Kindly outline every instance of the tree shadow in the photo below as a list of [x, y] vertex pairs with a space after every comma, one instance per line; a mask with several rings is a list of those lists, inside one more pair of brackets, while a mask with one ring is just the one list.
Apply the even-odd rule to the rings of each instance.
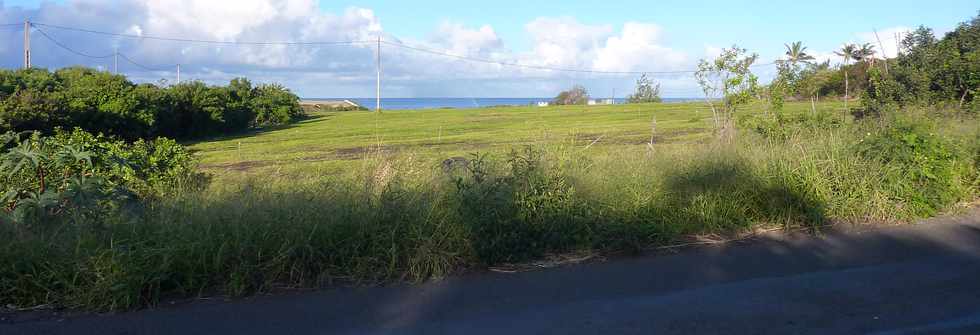
[[191, 146], [200, 143], [218, 141], [233, 140], [253, 137], [264, 133], [291, 129], [316, 123], [324, 122], [334, 117], [334, 114], [317, 114], [306, 117], [296, 122], [282, 125], [270, 126], [258, 128], [254, 128], [233, 133], [182, 140], [181, 143], [186, 146]]
[[684, 233], [702, 233], [712, 231], [720, 231], [735, 233], [749, 228], [754, 224], [761, 222], [779, 224], [787, 227], [797, 225], [815, 227], [825, 223], [825, 204], [809, 195], [805, 191], [791, 185], [784, 179], [770, 177], [764, 178], [744, 160], [739, 158], [723, 157], [694, 163], [680, 172], [669, 175], [665, 182], [665, 189], [669, 195], [663, 205], [665, 209], [661, 211], [670, 216], [671, 221], [685, 223], [689, 230]]

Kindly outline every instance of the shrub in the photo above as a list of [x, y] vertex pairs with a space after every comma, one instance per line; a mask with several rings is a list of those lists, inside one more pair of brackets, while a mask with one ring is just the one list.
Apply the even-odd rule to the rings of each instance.
[[36, 130], [50, 134], [57, 128], [80, 128], [90, 132], [101, 133], [131, 141], [141, 138], [147, 139], [162, 136], [181, 139], [220, 135], [244, 130], [250, 127], [283, 124], [296, 120], [304, 114], [295, 95], [280, 85], [262, 85], [255, 87], [245, 78], [236, 78], [226, 86], [209, 86], [200, 82], [191, 82], [165, 87], [148, 84], [136, 85], [121, 76], [79, 67], [71, 67], [51, 72], [35, 69], [13, 71], [0, 69], [0, 132]]
[[893, 194], [918, 216], [930, 216], [964, 198], [969, 191], [964, 184], [968, 175], [969, 160], [947, 139], [938, 135], [929, 123], [924, 121], [905, 118], [901, 118], [867, 134], [865, 138], [855, 145], [856, 150], [865, 158], [880, 161], [892, 170], [887, 183], [895, 189]]
[[559, 93], [552, 101], [552, 105], [584, 105], [588, 102], [589, 96], [588, 92], [582, 85], [577, 85], [569, 90]]
[[655, 82], [644, 74], [637, 80], [635, 92], [627, 97], [627, 103], [657, 103], [662, 102], [660, 95], [660, 84]]
[[528, 147], [522, 152], [511, 152], [507, 161], [509, 169], [503, 172], [484, 156], [476, 155], [467, 168], [469, 175], [465, 178], [456, 178], [456, 184], [460, 215], [469, 230], [475, 251], [480, 260], [486, 264], [521, 261], [541, 256], [546, 251], [563, 251], [586, 245], [588, 241], [587, 227], [575, 213], [578, 209], [574, 200], [574, 190], [560, 170], [548, 166], [540, 151]]
[[58, 132], [55, 136], [45, 137], [37, 133], [4, 133], [0, 161], [4, 171], [0, 176], [0, 191], [3, 195], [0, 205], [11, 220], [21, 222], [39, 222], [61, 216], [77, 220], [79, 213], [101, 213], [137, 198], [149, 199], [201, 187], [208, 182], [206, 175], [197, 172], [193, 157], [187, 150], [172, 140], [160, 139], [149, 141], [139, 140], [132, 144], [111, 140], [76, 129], [72, 132]]
[[264, 126], [281, 124], [285, 124], [300, 119], [304, 114], [304, 110], [300, 107], [298, 97], [292, 93], [286, 88], [280, 85], [275, 84], [259, 85], [254, 91], [253, 105], [255, 109], [256, 115], [253, 123], [257, 126]]

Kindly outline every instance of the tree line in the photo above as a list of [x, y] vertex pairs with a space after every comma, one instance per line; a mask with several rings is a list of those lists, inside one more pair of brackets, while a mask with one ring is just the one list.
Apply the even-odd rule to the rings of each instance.
[[[843, 100], [847, 111], [849, 101], [860, 98], [862, 112], [879, 113], [889, 105], [928, 104], [945, 104], [975, 112], [980, 110], [980, 103], [976, 98], [980, 88], [980, 14], [940, 38], [928, 27], [920, 26], [900, 40], [898, 54], [892, 58], [877, 58], [876, 46], [871, 43], [856, 44], [847, 42], [834, 52], [842, 61], [837, 65], [832, 67], [830, 59], [819, 63], [800, 41], [785, 44], [786, 51], [783, 59], [777, 61], [777, 76], [767, 85], [761, 85], [748, 67], [754, 64], [758, 57], [736, 46], [727, 49], [716, 59], [702, 62], [695, 76], [709, 100], [723, 100], [726, 93], [721, 91], [727, 84], [729, 93], [739, 91], [739, 100], [750, 98], [767, 101], [778, 109], [785, 99], [816, 102], [823, 98], [837, 98]], [[660, 85], [644, 75], [638, 79], [633, 94], [627, 96], [627, 103], [660, 102]], [[590, 96], [584, 87], [577, 86], [561, 93], [551, 102], [558, 105], [585, 104]], [[727, 83], [720, 79], [727, 75]]]
[[56, 128], [69, 129], [79, 128], [89, 132], [105, 134], [127, 140], [146, 139], [160, 137], [187, 139], [226, 134], [257, 127], [285, 124], [303, 117], [298, 97], [283, 86], [276, 84], [254, 85], [245, 78], [232, 79], [227, 86], [211, 86], [198, 81], [194, 81], [173, 85], [135, 84], [124, 76], [82, 67], [70, 67], [52, 71], [41, 69], [0, 70], [0, 132], [38, 131], [49, 134]]

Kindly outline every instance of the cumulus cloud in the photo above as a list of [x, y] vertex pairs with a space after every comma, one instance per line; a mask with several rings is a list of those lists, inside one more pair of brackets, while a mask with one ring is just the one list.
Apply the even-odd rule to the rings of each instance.
[[882, 58], [892, 58], [897, 56], [899, 42], [901, 38], [912, 30], [912, 28], [903, 26], [897, 26], [878, 30], [876, 36], [875, 32], [863, 32], [855, 34], [855, 43], [870, 43], [875, 46], [875, 57]]
[[686, 63], [688, 59], [685, 53], [660, 45], [661, 29], [658, 25], [632, 22], [628, 22], [624, 25], [621, 36], [613, 36], [608, 38], [604, 46], [598, 49], [594, 69], [605, 71], [633, 71], [640, 70], [645, 71], [675, 69]]
[[[223, 1], [167, 0], [69, 0], [63, 3], [43, 3], [39, 9], [6, 8], [0, 0], [0, 23], [17, 22], [29, 16], [34, 22], [140, 36], [145, 38], [116, 37], [38, 26], [47, 34], [79, 52], [91, 55], [107, 55], [115, 50], [158, 71], [146, 71], [120, 60], [120, 70], [139, 81], [155, 81], [161, 78], [173, 79], [174, 64], [182, 64], [182, 79], [201, 79], [215, 84], [239, 76], [247, 76], [259, 82], [281, 82], [295, 89], [303, 96], [368, 96], [373, 94], [375, 43], [359, 43], [351, 45], [240, 45], [157, 40], [144, 37], [171, 37], [229, 42], [284, 41], [318, 42], [323, 41], [374, 41], [379, 35], [391, 43], [402, 43], [459, 56], [454, 58], [384, 45], [383, 49], [385, 93], [390, 96], [454, 95], [469, 96], [489, 95], [506, 96], [548, 95], [583, 78], [577, 74], [501, 65], [493, 62], [543, 67], [587, 69], [601, 71], [663, 71], [688, 67], [692, 64], [686, 54], [665, 45], [663, 28], [651, 23], [629, 22], [621, 26], [584, 24], [571, 17], [540, 17], [526, 24], [524, 29], [532, 44], [526, 51], [512, 51], [491, 25], [471, 26], [456, 22], [444, 22], [422, 39], [402, 38], [385, 31], [380, 20], [371, 9], [352, 7], [337, 13], [323, 12], [316, 0], [245, 0]], [[111, 68], [112, 59], [93, 59], [66, 52], [35, 31], [32, 39], [35, 66], [53, 68], [72, 65]], [[20, 62], [20, 31], [16, 29], [0, 30], [0, 61], [4, 67], [18, 67]], [[631, 88], [634, 77], [623, 76], [596, 80], [605, 90], [615, 85], [622, 92]], [[458, 57], [478, 58], [487, 62], [464, 61]]]

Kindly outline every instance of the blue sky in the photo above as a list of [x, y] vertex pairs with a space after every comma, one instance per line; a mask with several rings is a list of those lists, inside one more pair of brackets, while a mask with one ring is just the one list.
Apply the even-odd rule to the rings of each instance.
[[893, 0], [885, 1], [857, 1], [823, 0], [815, 2], [805, 1], [755, 1], [733, 0], [717, 1], [679, 0], [573, 1], [529, 1], [501, 0], [493, 1], [494, 6], [475, 6], [463, 4], [459, 1], [417, 1], [371, 1], [349, 2], [326, 1], [321, 3], [321, 8], [330, 11], [338, 11], [349, 6], [372, 8], [383, 21], [385, 29], [407, 36], [424, 37], [443, 21], [459, 22], [468, 25], [491, 24], [501, 37], [519, 47], [528, 48], [529, 41], [524, 31], [524, 24], [542, 16], [569, 16], [587, 24], [615, 24], [630, 21], [657, 23], [667, 31], [667, 41], [672, 45], [693, 50], [702, 48], [704, 44], [723, 46], [736, 42], [753, 50], [780, 53], [784, 42], [802, 40], [815, 49], [832, 49], [856, 33], [891, 27], [924, 25], [947, 30], [978, 12], [980, 3], [966, 0], [914, 1]]
[[[386, 39], [460, 55], [529, 65], [616, 71], [663, 71], [691, 69], [699, 58], [709, 57], [720, 48], [735, 43], [759, 54], [764, 61], [773, 60], [783, 53], [783, 43], [802, 40], [818, 58], [830, 59], [832, 50], [845, 42], [871, 42], [873, 28], [881, 32], [886, 57], [894, 54], [894, 34], [922, 24], [943, 32], [977, 14], [977, 1], [835, 1], [804, 2], [722, 1], [494, 1], [492, 6], [476, 6], [457, 1], [383, 1], [247, 0], [230, 1], [156, 0], [74, 0], [52, 1], [0, 0], [0, 23], [17, 22], [29, 15], [37, 22], [124, 33], [230, 41], [261, 40], [344, 40], [366, 38], [382, 33]], [[246, 75], [260, 82], [282, 82], [306, 96], [372, 96], [372, 51], [369, 47], [275, 48], [243, 48], [136, 41], [47, 29], [48, 33], [68, 46], [90, 54], [104, 54], [116, 48], [145, 65], [183, 63], [183, 77], [218, 83], [237, 75]], [[385, 89], [387, 96], [548, 96], [568, 85], [582, 84], [594, 91], [629, 91], [636, 76], [584, 75], [528, 71], [477, 64], [396, 49], [387, 51]], [[76, 64], [109, 67], [108, 63], [76, 56], [60, 49], [34, 34], [38, 66], [57, 67]], [[20, 63], [20, 43], [15, 32], [1, 32], [5, 37], [0, 46], [0, 67], [16, 67]], [[699, 92], [690, 78], [665, 76], [660, 79], [667, 97], [689, 97]], [[122, 71], [139, 81], [157, 81], [174, 75], [166, 71], [143, 71], [130, 65]], [[758, 69], [764, 79], [772, 71]]]

